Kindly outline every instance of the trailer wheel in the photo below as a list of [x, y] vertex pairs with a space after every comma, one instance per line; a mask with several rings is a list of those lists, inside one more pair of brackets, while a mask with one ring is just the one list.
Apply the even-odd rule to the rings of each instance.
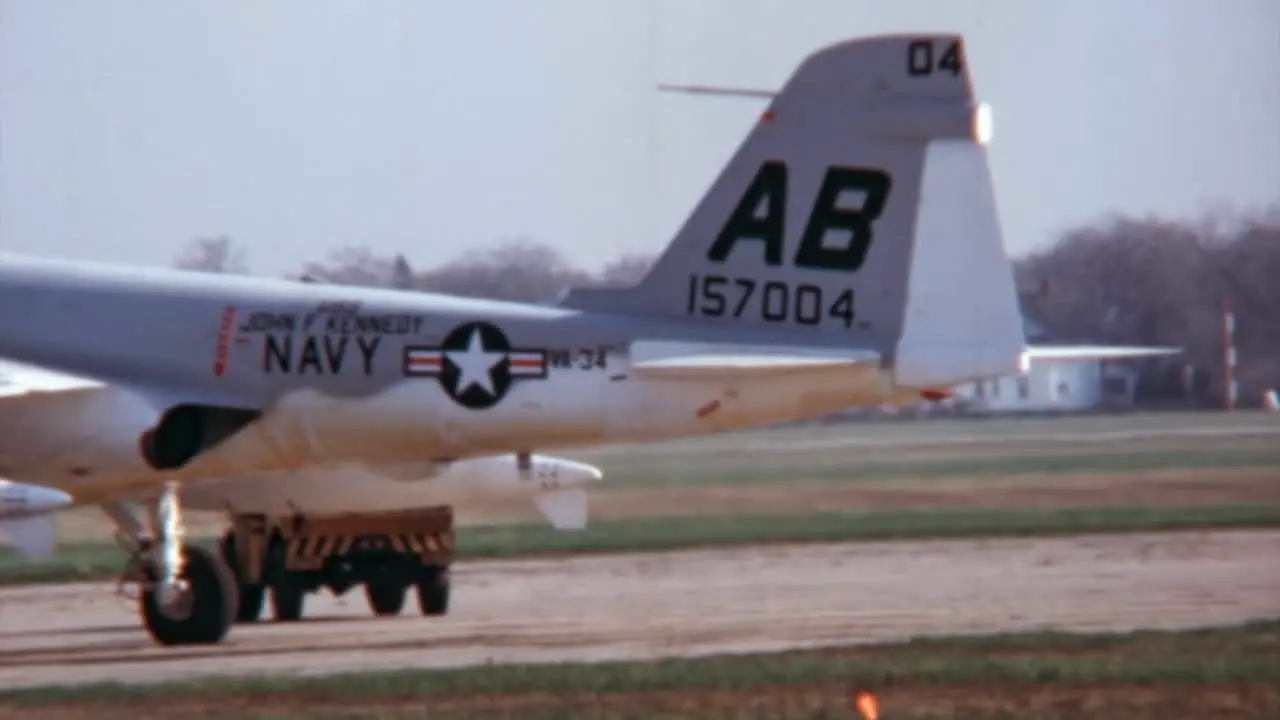
[[271, 599], [274, 619], [281, 622], [290, 622], [299, 620], [302, 615], [305, 596], [305, 592], [301, 585], [287, 573], [281, 573], [271, 587]]
[[440, 616], [447, 614], [450, 592], [450, 576], [447, 568], [433, 567], [425, 567], [416, 586], [419, 607], [423, 616]]
[[235, 621], [241, 623], [251, 623], [259, 620], [263, 608], [265, 596], [265, 588], [261, 583], [253, 584], [245, 583], [242, 579], [244, 574], [239, 562], [234, 532], [229, 532], [224, 535], [220, 545], [220, 551], [224, 561], [236, 579], [239, 590], [239, 602]]
[[240, 589], [240, 602], [237, 614], [236, 621], [242, 623], [251, 623], [256, 622], [260, 619], [265, 599], [265, 588], [261, 585], [242, 585]]
[[264, 578], [270, 578], [271, 601], [274, 619], [279, 622], [291, 622], [299, 620], [302, 616], [306, 590], [297, 575], [286, 569], [284, 558], [284, 543], [276, 537], [272, 542], [263, 573]]
[[366, 596], [375, 615], [382, 616], [398, 615], [402, 610], [407, 589], [402, 583], [389, 578], [368, 581], [365, 585]]

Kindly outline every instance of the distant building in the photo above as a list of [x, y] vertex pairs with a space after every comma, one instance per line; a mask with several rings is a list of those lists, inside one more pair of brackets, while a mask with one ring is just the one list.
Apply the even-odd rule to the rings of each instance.
[[1095, 409], [1129, 407], [1133, 405], [1137, 379], [1137, 371], [1121, 365], [1099, 361], [1072, 361], [1074, 362], [1033, 363], [1028, 375], [1008, 377], [960, 386], [956, 393], [970, 412], [1069, 412]]
[[[1124, 361], [1083, 360], [1070, 362], [1032, 363], [1030, 370], [1025, 376], [1010, 376], [959, 386], [955, 394], [967, 411], [976, 413], [1033, 412], [1075, 412], [1101, 408], [1129, 407], [1133, 405], [1139, 372]], [[1054, 343], [1055, 339], [1029, 311], [1034, 305], [1025, 295], [1021, 302], [1024, 332], [1029, 344]]]
[[[955, 387], [952, 398], [936, 403], [924, 402], [908, 407], [883, 406], [874, 408], [859, 406], [828, 416], [827, 421], [842, 421], [867, 418], [895, 417], [906, 419], [925, 416], [960, 414], [1028, 414], [1084, 412], [1106, 408], [1129, 408], [1134, 406], [1142, 371], [1135, 360], [1033, 362], [1026, 376], [1015, 375]], [[1038, 298], [1034, 293], [1020, 296], [1024, 336], [1030, 344], [1052, 344], [1069, 345], [1106, 344], [1064, 339], [1049, 332], [1034, 314]]]

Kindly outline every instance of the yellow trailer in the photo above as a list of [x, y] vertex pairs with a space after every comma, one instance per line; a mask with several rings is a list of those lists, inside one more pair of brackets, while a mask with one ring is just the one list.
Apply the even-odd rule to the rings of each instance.
[[415, 588], [421, 613], [433, 617], [447, 613], [450, 586], [449, 569], [454, 556], [454, 520], [452, 507], [443, 506], [392, 512], [310, 516], [231, 515], [231, 526], [220, 542], [221, 553], [236, 578], [240, 596], [237, 622], [257, 622], [269, 591], [275, 620], [288, 621], [300, 619], [306, 594], [325, 588], [340, 596], [357, 585], [364, 585], [369, 604], [376, 615], [400, 614], [409, 588]]

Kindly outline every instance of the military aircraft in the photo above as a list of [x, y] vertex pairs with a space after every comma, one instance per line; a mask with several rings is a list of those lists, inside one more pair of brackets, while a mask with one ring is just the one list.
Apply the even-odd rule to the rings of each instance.
[[[541, 454], [528, 456], [527, 465], [513, 453], [433, 463], [336, 465], [185, 483], [182, 500], [185, 509], [228, 513], [230, 527], [217, 546], [234, 574], [240, 592], [237, 621], [256, 622], [268, 590], [278, 619], [297, 620], [306, 594], [326, 588], [339, 595], [364, 584], [376, 612], [387, 614], [397, 582], [431, 588], [433, 615], [447, 605], [448, 575], [436, 564], [442, 556], [411, 545], [396, 549], [395, 542], [410, 537], [430, 538], [442, 527], [440, 509], [450, 508], [451, 516], [490, 511], [495, 500], [529, 500], [557, 531], [585, 530], [588, 520], [587, 489], [603, 479], [602, 470], [589, 464]], [[94, 380], [0, 359], [0, 415], [20, 419], [17, 430], [0, 440], [4, 456], [14, 460], [9, 470], [40, 476], [52, 467], [51, 482], [58, 482], [60, 458], [138, 403], [134, 394]], [[0, 480], [0, 535], [7, 535], [18, 554], [27, 558], [49, 557], [55, 546], [54, 512], [72, 507], [73, 497], [57, 489]], [[244, 531], [253, 528], [269, 539], [268, 519], [295, 528], [285, 551], [321, 564], [288, 572], [280, 564], [264, 569], [263, 562], [280, 563], [282, 559], [272, 554], [271, 542], [259, 547]], [[146, 501], [152, 493], [142, 489], [136, 497], [121, 496], [120, 500]], [[372, 556], [352, 549], [355, 545], [382, 548]], [[121, 585], [128, 583], [136, 565], [127, 565]], [[253, 549], [242, 555], [234, 550], [241, 541]], [[125, 540], [124, 548], [137, 560], [134, 544]], [[258, 568], [252, 582], [244, 575], [249, 567]], [[404, 564], [415, 556], [424, 568]], [[120, 508], [113, 504], [108, 511], [118, 515]], [[300, 521], [311, 529], [302, 533]]]
[[[334, 465], [442, 463], [483, 456], [679, 437], [817, 417], [858, 405], [913, 404], [974, 380], [1018, 374], [1032, 357], [1087, 354], [1088, 350], [1027, 348], [1008, 258], [1004, 252], [984, 145], [990, 134], [990, 111], [974, 99], [960, 35], [884, 35], [835, 43], [803, 59], [645, 278], [632, 288], [573, 288], [551, 303], [529, 304], [257, 278], [204, 275], [165, 270], [0, 255], [0, 356], [105, 382], [134, 398], [30, 480], [70, 491], [79, 503], [101, 504], [127, 534], [141, 526], [118, 501], [145, 492], [153, 542], [143, 546], [156, 578], [139, 593], [144, 625], [161, 644], [218, 643], [233, 622], [234, 582], [218, 558], [182, 541], [179, 507], [182, 488], [210, 478], [240, 477]], [[22, 413], [6, 413], [0, 427], [0, 466], [22, 457]]]
[[[587, 523], [587, 501], [585, 490], [603, 479], [603, 472], [596, 466], [560, 457], [532, 454], [526, 471], [514, 453], [502, 455], [482, 456], [452, 462], [372, 463], [308, 468], [307, 472], [219, 478], [190, 483], [184, 490], [183, 505], [194, 510], [271, 515], [302, 514], [374, 513], [445, 504], [462, 506], [505, 498], [528, 497], [555, 529], [583, 529]], [[134, 392], [94, 380], [0, 358], [0, 410], [8, 419], [0, 421], [5, 434], [0, 443], [8, 473], [57, 485], [68, 485], [61, 458], [77, 455], [86, 441], [122, 417], [153, 412]], [[71, 496], [59, 489], [0, 480], [0, 519], [59, 511], [73, 502]], [[91, 498], [94, 492], [77, 482], [69, 484]], [[155, 494], [143, 489], [139, 497]]]

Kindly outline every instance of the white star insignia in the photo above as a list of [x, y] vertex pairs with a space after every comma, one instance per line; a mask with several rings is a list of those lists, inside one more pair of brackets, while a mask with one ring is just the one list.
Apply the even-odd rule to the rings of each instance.
[[459, 369], [459, 377], [454, 394], [461, 397], [473, 384], [479, 387], [490, 396], [495, 395], [492, 373], [493, 369], [507, 357], [506, 352], [490, 352], [484, 347], [479, 328], [473, 330], [466, 351], [446, 351], [446, 356]]

